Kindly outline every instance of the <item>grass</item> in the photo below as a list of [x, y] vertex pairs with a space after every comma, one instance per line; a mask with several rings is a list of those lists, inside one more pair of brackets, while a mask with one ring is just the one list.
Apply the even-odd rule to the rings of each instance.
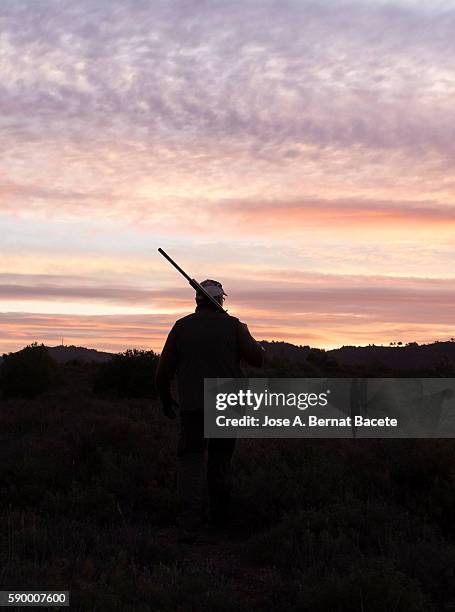
[[154, 400], [101, 400], [87, 392], [78, 396], [64, 388], [40, 398], [2, 401], [0, 405], [0, 581], [3, 589], [62, 589], [72, 591], [71, 610], [174, 611], [261, 611], [267, 609], [293, 611], [376, 612], [447, 612], [455, 610], [455, 529], [453, 521], [455, 506], [455, 466], [454, 443], [450, 440], [239, 440], [235, 457], [234, 520], [231, 537], [210, 545], [192, 547], [178, 544], [176, 536], [177, 502], [175, 489], [176, 469], [176, 424], [163, 419]]

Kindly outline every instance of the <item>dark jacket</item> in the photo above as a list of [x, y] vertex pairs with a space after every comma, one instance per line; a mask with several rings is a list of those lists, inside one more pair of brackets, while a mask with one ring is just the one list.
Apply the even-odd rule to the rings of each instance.
[[168, 336], [160, 358], [156, 374], [156, 385], [160, 396], [164, 401], [170, 398], [171, 394], [170, 386], [172, 378], [176, 373], [179, 402], [181, 411], [203, 411], [204, 378], [236, 378], [244, 376], [239, 363], [242, 359], [252, 366], [261, 367], [263, 360], [263, 350], [250, 334], [247, 327], [236, 318], [216, 311], [209, 307], [198, 306], [195, 312], [176, 321]]

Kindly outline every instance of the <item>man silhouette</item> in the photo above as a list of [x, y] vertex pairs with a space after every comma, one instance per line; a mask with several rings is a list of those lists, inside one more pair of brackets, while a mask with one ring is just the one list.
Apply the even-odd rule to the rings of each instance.
[[[161, 354], [156, 374], [156, 386], [161, 399], [164, 414], [169, 418], [175, 418], [174, 405], [179, 407], [180, 428], [177, 452], [178, 458], [178, 471], [177, 486], [181, 505], [180, 524], [183, 533], [181, 539], [189, 541], [195, 538], [197, 531], [202, 524], [203, 478], [206, 450], [207, 454], [207, 477], [210, 523], [215, 527], [225, 527], [229, 519], [231, 459], [234, 451], [235, 439], [204, 439], [204, 378], [235, 378], [244, 376], [240, 364], [241, 359], [253, 366], [260, 367], [263, 362], [263, 349], [250, 334], [246, 325], [235, 318], [218, 310], [204, 295], [196, 293], [196, 312], [177, 320], [169, 334]], [[217, 281], [207, 279], [200, 284], [222, 306], [226, 295], [221, 284]], [[178, 405], [172, 396], [171, 382], [175, 374], [177, 378]]]

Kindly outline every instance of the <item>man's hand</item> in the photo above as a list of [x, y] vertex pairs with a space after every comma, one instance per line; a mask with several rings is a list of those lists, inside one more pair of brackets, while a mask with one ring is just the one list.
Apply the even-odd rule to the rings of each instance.
[[167, 399], [162, 399], [162, 410], [164, 415], [171, 420], [175, 419], [176, 418], [176, 414], [173, 408], [175, 406], [177, 409], [179, 406], [176, 401], [172, 398], [165, 398]]

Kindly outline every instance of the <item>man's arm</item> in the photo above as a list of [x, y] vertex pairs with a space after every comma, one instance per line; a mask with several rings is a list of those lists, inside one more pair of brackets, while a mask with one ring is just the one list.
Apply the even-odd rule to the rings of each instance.
[[174, 327], [173, 327], [168, 336], [162, 351], [157, 367], [155, 377], [155, 385], [163, 406], [163, 412], [170, 418], [174, 418], [175, 414], [172, 408], [176, 403], [172, 396], [171, 389], [171, 382], [175, 374], [177, 365], [177, 347]]
[[240, 357], [250, 365], [256, 367], [261, 367], [263, 364], [263, 354], [264, 352], [261, 346], [251, 335], [246, 324], [239, 321], [238, 330], [238, 336]]

